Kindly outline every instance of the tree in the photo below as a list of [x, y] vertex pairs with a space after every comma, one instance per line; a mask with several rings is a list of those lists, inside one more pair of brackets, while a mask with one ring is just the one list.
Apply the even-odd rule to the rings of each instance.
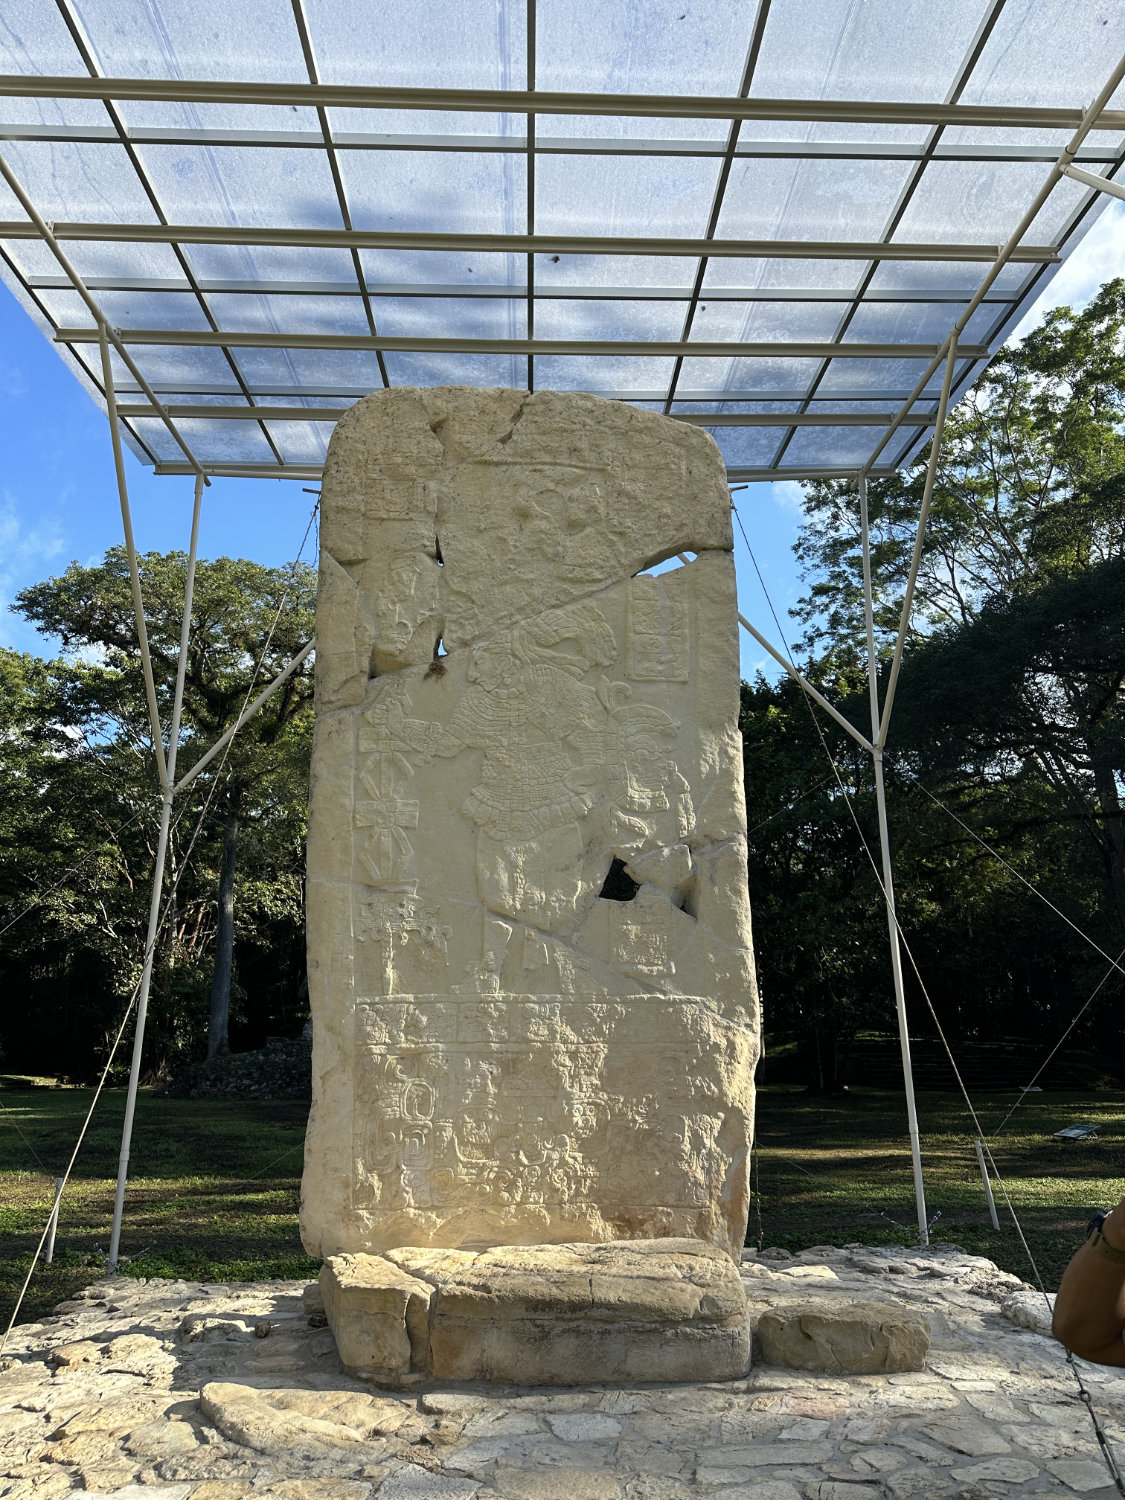
[[934, 778], [979, 792], [1002, 781], [1022, 790], [1022, 820], [1042, 821], [1045, 791], [1050, 791], [1051, 819], [1072, 822], [1088, 838], [1099, 872], [1111, 892], [1123, 939], [1125, 935], [1125, 822], [1121, 802], [1125, 755], [1125, 557], [1115, 557], [1070, 576], [1062, 575], [1012, 599], [987, 601], [971, 621], [921, 640], [911, 654], [897, 709], [896, 740]]
[[[185, 683], [180, 774], [234, 722], [251, 696], [274, 677], [308, 639], [313, 630], [314, 572], [305, 565], [273, 570], [245, 560], [222, 559], [197, 564]], [[114, 547], [96, 567], [73, 564], [60, 576], [20, 592], [14, 607], [46, 633], [59, 637], [73, 668], [59, 677], [58, 722], [64, 732], [80, 737], [96, 759], [99, 746], [129, 757], [152, 794], [157, 789], [125, 549]], [[302, 830], [292, 827], [293, 795], [306, 776], [311, 717], [311, 674], [307, 666], [297, 671], [238, 734], [227, 751], [196, 780], [193, 802], [203, 799], [208, 819], [219, 821], [220, 842], [214, 911], [215, 946], [209, 1008], [208, 1056], [228, 1049], [236, 916], [235, 899], [240, 833], [253, 826], [259, 846], [279, 835], [290, 844], [289, 864], [299, 867]], [[170, 710], [176, 671], [187, 559], [183, 553], [149, 553], [139, 559], [150, 651], [159, 701]], [[177, 860], [192, 804], [179, 807], [169, 864], [179, 903]], [[299, 878], [293, 896], [299, 902]]]
[[[919, 577], [915, 631], [969, 624], [987, 602], [1024, 595], [1046, 583], [1125, 555], [1125, 278], [1108, 283], [1082, 313], [1059, 307], [1018, 346], [1003, 349], [948, 419], [941, 447]], [[806, 626], [806, 646], [862, 652], [864, 640], [858, 499], [853, 481], [821, 482], [806, 487], [806, 521], [796, 548], [811, 588], [794, 613]], [[877, 631], [883, 646], [897, 628], [924, 486], [927, 453], [906, 474], [870, 481], [868, 494]]]
[[[804, 1077], [820, 1092], [844, 1083], [848, 1046], [859, 1029], [888, 1024], [894, 1014], [886, 950], [870, 940], [879, 930], [881, 896], [832, 766], [831, 755], [869, 841], [875, 838], [870, 757], [830, 720], [813, 721], [802, 690], [787, 677], [773, 686], [760, 677], [754, 684], [742, 683], [741, 715], [747, 809], [750, 895], [763, 1010], [773, 1041], [796, 1040]], [[858, 667], [841, 672], [835, 663], [811, 667], [816, 686], [837, 700], [863, 704], [863, 676]]]
[[[1109, 283], [1082, 313], [1059, 308], [1022, 345], [1003, 351], [947, 423], [888, 750], [891, 834], [899, 909], [938, 1014], [955, 1035], [1058, 1034], [1073, 997], [1091, 993], [1107, 966], [1070, 929], [1035, 903], [1016, 875], [1044, 889], [1075, 923], [1116, 953], [1125, 937], [1125, 461], [1125, 280]], [[775, 1019], [795, 1035], [815, 1011], [848, 1024], [864, 1015], [864, 964], [840, 962], [853, 938], [873, 954], [883, 946], [877, 900], [863, 934], [860, 886], [843, 890], [834, 872], [849, 869], [846, 834], [831, 795], [808, 789], [815, 764], [793, 739], [797, 719], [781, 709], [790, 687], [744, 689], [744, 706], [767, 716], [748, 736], [748, 801], [763, 763], [778, 783], [775, 824], [758, 836], [777, 847], [751, 850], [751, 879], [766, 856], [773, 880], [800, 915], [800, 928], [784, 935], [788, 984], [778, 989], [769, 953], [762, 956]], [[806, 491], [806, 522], [797, 549], [810, 587], [799, 608], [812, 677], [861, 728], [867, 713], [859, 667], [866, 653], [857, 493], [853, 482], [811, 484]], [[883, 673], [900, 616], [928, 454], [909, 473], [869, 484], [877, 643]], [[1120, 1050], [1103, 1008], [1083, 1021], [1085, 1038], [1108, 1052]], [[871, 844], [870, 808], [861, 757], [854, 762], [854, 808]], [[771, 896], [757, 902], [758, 933], [770, 941], [784, 914]], [[808, 934], [816, 935], [817, 961], [802, 971], [795, 956]], [[838, 731], [823, 724], [833, 754], [850, 754]], [[954, 823], [920, 788], [929, 789], [963, 821]], [[918, 993], [907, 999], [916, 1024], [926, 1016]], [[1007, 869], [975, 841], [976, 833], [1008, 861]], [[1102, 993], [1121, 991], [1115, 976]]]
[[[1060, 800], [1055, 812], [1078, 822], [1092, 841], [1121, 924], [1125, 929], [1125, 758], [1122, 754], [1125, 660], [1125, 279], [1106, 284], [1083, 312], [1057, 308], [1021, 345], [1003, 350], [948, 422], [937, 468], [930, 524], [923, 549], [911, 639], [890, 745], [909, 735], [949, 780], [953, 762], [973, 782], [1012, 775], [1031, 761]], [[799, 609], [809, 640], [845, 657], [859, 652], [864, 630], [855, 487], [838, 483], [810, 487], [807, 525], [797, 547], [813, 584]], [[877, 481], [870, 493], [877, 626], [883, 651], [898, 621], [926, 468], [921, 460], [908, 475]]]

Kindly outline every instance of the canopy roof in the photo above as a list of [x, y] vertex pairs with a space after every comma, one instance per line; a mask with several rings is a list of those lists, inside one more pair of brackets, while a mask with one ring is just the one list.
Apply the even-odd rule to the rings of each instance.
[[[764, 0], [756, 8], [726, 0], [92, 0], [4, 0], [0, 45], [0, 149], [199, 461], [210, 473], [317, 477], [336, 412], [383, 385], [460, 383], [591, 391], [692, 420], [711, 429], [736, 480], [853, 472], [885, 441], [875, 473], [902, 465], [928, 437], [942, 380], [941, 348], [1116, 61], [1121, 41], [1109, 0]], [[1090, 224], [1105, 197], [1063, 176], [963, 329], [952, 389], [964, 391]], [[0, 181], [0, 273], [97, 399], [104, 398], [95, 322], [18, 200]], [[114, 380], [133, 450], [164, 473], [190, 468], [135, 376], [114, 353]], [[1121, 90], [1076, 155], [1083, 166], [1112, 179], [1125, 161]], [[934, 372], [889, 442], [889, 424], [931, 364]]]

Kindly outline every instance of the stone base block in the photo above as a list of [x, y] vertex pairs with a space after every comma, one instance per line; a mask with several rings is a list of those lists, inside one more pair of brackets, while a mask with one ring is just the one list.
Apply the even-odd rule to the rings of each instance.
[[687, 1382], [734, 1378], [746, 1373], [750, 1350], [745, 1297], [737, 1269], [725, 1253], [700, 1241], [669, 1239], [613, 1243], [498, 1247], [481, 1252], [402, 1248], [379, 1255], [340, 1255], [327, 1260], [320, 1274], [326, 1312], [345, 1369], [385, 1385], [404, 1385], [426, 1378], [538, 1385], [563, 1385], [618, 1381]]
[[763, 1363], [801, 1370], [835, 1374], [874, 1374], [922, 1370], [930, 1341], [930, 1325], [920, 1314], [892, 1304], [870, 1302], [789, 1304], [761, 1315], [756, 1332], [758, 1356]]

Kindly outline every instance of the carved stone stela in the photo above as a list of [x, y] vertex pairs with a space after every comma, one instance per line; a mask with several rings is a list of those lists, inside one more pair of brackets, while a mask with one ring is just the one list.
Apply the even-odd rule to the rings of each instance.
[[[302, 1215], [304, 1241], [313, 1254], [684, 1237], [738, 1253], [744, 1234], [758, 1023], [746, 888], [735, 600], [728, 495], [718, 450], [702, 431], [591, 396], [450, 388], [393, 390], [363, 399], [337, 425], [324, 475], [317, 639], [317, 711], [309, 837], [309, 971], [314, 1020], [314, 1101], [308, 1136]], [[681, 551], [695, 559], [657, 577], [644, 570]]]

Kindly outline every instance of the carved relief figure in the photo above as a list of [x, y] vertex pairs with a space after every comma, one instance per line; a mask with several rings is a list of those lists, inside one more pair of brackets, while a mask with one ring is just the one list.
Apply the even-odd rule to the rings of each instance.
[[[315, 1252], [693, 1234], [737, 1251], [743, 1238], [756, 1019], [742, 850], [736, 627], [729, 504], [722, 468], [706, 434], [618, 403], [547, 393], [437, 389], [372, 395], [338, 424], [325, 477], [321, 624], [341, 664], [319, 677], [310, 838], [310, 977], [317, 1041], [302, 1230]], [[653, 557], [698, 554], [675, 574], [647, 576]], [[606, 880], [616, 860], [628, 878]], [[449, 654], [430, 660], [439, 636]]]

